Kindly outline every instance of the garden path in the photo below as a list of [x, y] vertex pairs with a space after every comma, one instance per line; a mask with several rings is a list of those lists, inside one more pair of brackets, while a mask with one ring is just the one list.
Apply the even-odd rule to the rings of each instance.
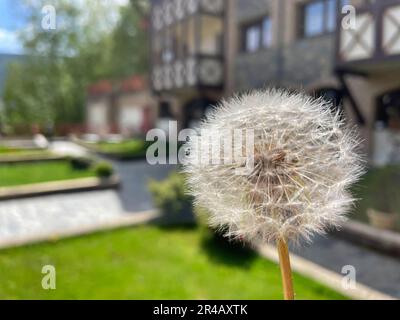
[[93, 228], [97, 225], [102, 226], [107, 223], [119, 218], [152, 209], [153, 205], [151, 197], [146, 187], [146, 183], [150, 179], [160, 180], [166, 177], [173, 167], [154, 167], [149, 165], [144, 161], [127, 162], [113, 163], [122, 181], [121, 190], [106, 190], [52, 195], [12, 200], [0, 201], [0, 243], [7, 243], [17, 238], [39, 235], [53, 235], [66, 230], [72, 230], [78, 228]]

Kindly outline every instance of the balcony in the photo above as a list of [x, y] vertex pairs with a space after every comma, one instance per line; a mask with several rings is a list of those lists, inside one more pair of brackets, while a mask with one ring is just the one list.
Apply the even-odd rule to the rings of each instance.
[[152, 86], [154, 91], [159, 92], [174, 91], [189, 88], [203, 88], [222, 89], [224, 84], [224, 52], [225, 0], [153, 0], [151, 12], [151, 50], [152, 72]]
[[336, 46], [336, 65], [337, 69], [360, 71], [384, 70], [399, 65], [400, 67], [400, 0], [367, 0], [362, 1], [358, 1], [359, 5], [355, 7], [356, 16], [355, 25], [350, 24], [349, 15], [341, 15], [339, 19]]

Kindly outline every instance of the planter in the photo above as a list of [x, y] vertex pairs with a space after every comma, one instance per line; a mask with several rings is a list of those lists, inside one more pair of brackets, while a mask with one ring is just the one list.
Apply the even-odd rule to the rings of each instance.
[[0, 187], [0, 200], [6, 200], [23, 198], [40, 196], [53, 194], [77, 192], [97, 190], [114, 189], [118, 188], [120, 185], [120, 181], [118, 176], [115, 175], [105, 179], [94, 177], [74, 179], [59, 181], [55, 181], [8, 187]]
[[367, 214], [370, 224], [378, 229], [393, 230], [396, 228], [398, 218], [398, 214], [396, 213], [387, 213], [383, 212], [373, 209], [367, 209]]
[[165, 208], [160, 208], [161, 218], [162, 221], [168, 224], [174, 225], [175, 224], [194, 224], [195, 222], [195, 218], [192, 205], [191, 203], [183, 203], [182, 208], [179, 212], [174, 212], [173, 207], [168, 206], [167, 204]]
[[400, 233], [396, 231], [387, 230], [379, 229], [373, 226], [368, 224], [355, 221], [349, 220], [342, 227], [339, 231], [335, 231], [333, 234], [338, 237], [343, 239], [348, 240], [357, 244], [377, 250], [382, 253], [388, 254], [394, 256], [399, 259], [400, 255]]

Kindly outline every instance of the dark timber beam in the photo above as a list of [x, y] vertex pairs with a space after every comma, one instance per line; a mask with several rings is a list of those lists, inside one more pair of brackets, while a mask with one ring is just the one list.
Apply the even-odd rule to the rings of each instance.
[[340, 69], [336, 69], [335, 72], [340, 83], [343, 91], [344, 96], [348, 97], [349, 101], [356, 116], [358, 124], [364, 125], [366, 123], [365, 119], [360, 110], [359, 106], [352, 93], [345, 79], [345, 75], [348, 74], [366, 77], [367, 76], [365, 73], [354, 71]]

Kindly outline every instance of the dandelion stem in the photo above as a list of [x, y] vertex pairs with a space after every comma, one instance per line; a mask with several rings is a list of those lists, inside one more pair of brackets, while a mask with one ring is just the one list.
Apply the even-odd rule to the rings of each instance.
[[283, 288], [284, 292], [284, 300], [294, 300], [294, 293], [292, 279], [292, 274], [291, 270], [289, 253], [288, 246], [285, 239], [281, 238], [277, 241], [277, 245], [279, 256], [279, 260], [281, 272]]

